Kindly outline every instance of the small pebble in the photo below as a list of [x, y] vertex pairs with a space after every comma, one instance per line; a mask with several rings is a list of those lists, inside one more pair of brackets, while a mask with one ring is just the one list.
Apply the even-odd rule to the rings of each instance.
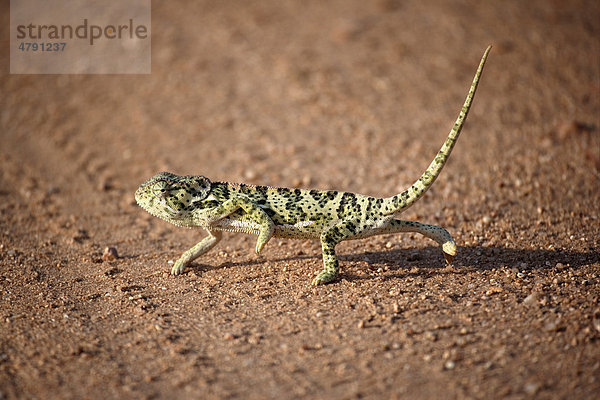
[[258, 176], [258, 175], [255, 170], [247, 169], [244, 174], [244, 178], [247, 180], [253, 180], [257, 178]]
[[523, 300], [523, 304], [528, 305], [532, 305], [537, 303], [538, 299], [537, 294], [535, 293], [531, 293]]
[[456, 363], [454, 361], [450, 360], [449, 360], [445, 362], [444, 367], [447, 370], [451, 370], [455, 368], [456, 367]]
[[259, 335], [253, 335], [248, 338], [248, 343], [255, 345], [256, 345], [260, 344], [261, 338], [261, 336]]
[[523, 389], [527, 395], [534, 395], [539, 391], [540, 387], [539, 383], [538, 383], [533, 382], [533, 383], [526, 383]]
[[561, 322], [560, 320], [556, 320], [554, 321], [553, 321], [546, 323], [544, 327], [545, 331], [550, 332], [557, 332], [561, 330], [562, 328]]
[[562, 283], [563, 281], [562, 277], [558, 276], [554, 278], [552, 282], [553, 282], [553, 284], [557, 285]]
[[110, 261], [114, 261], [119, 258], [117, 251], [115, 247], [106, 247], [104, 250], [103, 257], [102, 255], [102, 260], [106, 262]]

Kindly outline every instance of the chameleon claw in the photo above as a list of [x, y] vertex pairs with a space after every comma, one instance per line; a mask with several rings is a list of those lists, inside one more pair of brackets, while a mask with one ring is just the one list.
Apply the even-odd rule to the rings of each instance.
[[270, 229], [264, 232], [263, 233], [262, 231], [257, 240], [256, 247], [255, 251], [257, 255], [260, 255], [260, 253], [264, 247], [269, 241], [273, 235], [274, 231], [274, 227], [272, 226], [271, 225]]
[[260, 253], [262, 250], [264, 246], [264, 243], [257, 243], [255, 250], [256, 254], [256, 255], [260, 255]]

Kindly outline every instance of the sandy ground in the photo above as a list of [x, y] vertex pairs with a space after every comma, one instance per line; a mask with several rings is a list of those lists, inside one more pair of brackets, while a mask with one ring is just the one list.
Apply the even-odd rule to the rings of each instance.
[[[163, 2], [152, 4], [152, 75], [8, 75], [8, 49], [2, 52], [0, 123], [0, 398], [147, 398], [313, 398], [317, 399], [394, 398], [543, 398], [592, 399], [600, 394], [600, 4], [596, 1], [341, 1]], [[181, 174], [203, 174], [215, 180], [342, 190], [381, 196], [397, 193], [419, 177], [439, 149], [460, 109], [481, 54], [488, 44], [494, 44], [470, 117], [450, 161], [431, 191], [402, 218], [443, 225], [452, 232], [460, 248], [453, 267], [446, 267], [437, 244], [414, 234], [385, 236], [339, 244], [342, 277], [333, 284], [313, 289], [309, 282], [321, 266], [318, 242], [272, 239], [259, 259], [253, 255], [254, 237], [232, 234], [179, 278], [168, 275], [169, 263], [204, 236], [202, 231], [176, 228], [147, 214], [133, 203], [133, 193], [140, 183], [162, 169]], [[114, 261], [103, 261], [103, 249], [114, 245], [120, 257]], [[2, 33], [8, 35], [8, 2], [2, 3]]]

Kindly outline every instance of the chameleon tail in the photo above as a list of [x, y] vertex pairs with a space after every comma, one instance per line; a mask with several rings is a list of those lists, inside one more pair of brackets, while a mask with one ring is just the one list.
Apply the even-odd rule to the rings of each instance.
[[390, 210], [387, 215], [397, 214], [403, 211], [415, 203], [428, 189], [432, 185], [444, 166], [458, 138], [468, 113], [478, 85], [479, 79], [491, 47], [492, 46], [488, 46], [482, 57], [464, 104], [456, 121], [445, 142], [439, 151], [437, 155], [423, 174], [412, 186], [401, 193], [389, 198], [384, 199], [383, 209]]

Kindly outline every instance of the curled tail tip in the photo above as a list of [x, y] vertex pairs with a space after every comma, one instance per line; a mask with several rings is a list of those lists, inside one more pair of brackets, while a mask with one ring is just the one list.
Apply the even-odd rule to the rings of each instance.
[[443, 242], [442, 249], [443, 253], [448, 256], [453, 257], [457, 254], [457, 248], [455, 243], [451, 238], [450, 240], [444, 243]]

